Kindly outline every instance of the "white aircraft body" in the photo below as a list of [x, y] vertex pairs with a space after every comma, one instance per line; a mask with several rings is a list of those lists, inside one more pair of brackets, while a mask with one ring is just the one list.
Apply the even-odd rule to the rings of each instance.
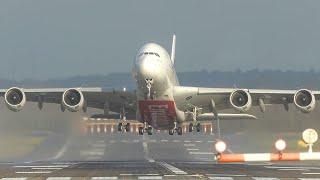
[[[285, 109], [289, 111], [289, 104], [292, 103], [301, 111], [305, 113], [311, 112], [315, 108], [316, 102], [320, 96], [320, 92], [306, 89], [294, 90], [249, 89], [225, 88], [214, 88], [192, 87], [180, 86], [174, 67], [175, 51], [176, 40], [174, 35], [173, 39], [171, 57], [164, 48], [157, 44], [153, 43], [145, 44], [138, 52], [134, 61], [132, 74], [138, 88], [133, 92], [108, 88], [93, 87], [93, 88], [82, 87], [76, 88], [55, 88], [27, 89], [15, 87], [0, 90], [1, 95], [4, 96], [5, 102], [9, 109], [15, 111], [20, 111], [27, 101], [37, 102], [39, 109], [42, 109], [44, 103], [59, 103], [62, 111], [66, 109], [73, 112], [81, 110], [86, 111], [87, 107], [103, 109], [106, 116], [110, 115], [110, 112], [117, 112], [120, 119], [124, 120], [130, 117], [139, 121], [145, 125], [139, 129], [139, 134], [147, 133], [152, 134], [153, 128], [169, 130], [170, 136], [176, 132], [180, 135], [182, 134], [181, 124], [184, 122], [189, 122], [189, 132], [195, 130], [200, 131], [200, 122], [227, 119], [256, 119], [255, 115], [245, 114], [252, 106], [259, 106], [261, 111], [265, 113], [266, 105], [275, 104], [283, 104]], [[126, 120], [126, 124], [121, 121], [118, 126], [119, 131], [123, 129], [130, 132], [130, 120]], [[236, 113], [230, 114], [219, 113], [219, 111], [231, 108], [235, 109]]]

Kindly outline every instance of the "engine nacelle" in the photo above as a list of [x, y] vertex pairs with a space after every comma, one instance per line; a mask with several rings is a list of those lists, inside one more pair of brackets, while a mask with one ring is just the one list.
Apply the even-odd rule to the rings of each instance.
[[252, 104], [252, 99], [250, 93], [245, 90], [243, 90], [239, 89], [232, 92], [229, 99], [231, 104], [235, 110], [242, 112], [246, 112], [247, 111], [251, 108]]
[[294, 99], [293, 100], [296, 107], [301, 111], [305, 113], [309, 113], [309, 112], [313, 111], [316, 105], [316, 102], [314, 94], [309, 90], [305, 89], [300, 89], [302, 90], [298, 90], [294, 95]]
[[77, 89], [71, 88], [72, 89], [68, 89], [63, 93], [62, 98], [62, 106], [66, 109], [72, 112], [76, 112], [82, 109], [84, 104], [84, 97], [81, 91]]
[[25, 104], [26, 102], [26, 97], [24, 91], [22, 89], [15, 87], [11, 87], [13, 88], [10, 88], [6, 91], [4, 96], [5, 102], [8, 108], [9, 109], [15, 112], [20, 111]]

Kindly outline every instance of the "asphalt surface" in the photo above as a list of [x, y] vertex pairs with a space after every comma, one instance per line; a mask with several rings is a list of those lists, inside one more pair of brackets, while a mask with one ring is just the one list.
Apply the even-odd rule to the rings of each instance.
[[[13, 162], [4, 162], [0, 164], [0, 179], [54, 179], [223, 179], [227, 180], [236, 179], [258, 179], [262, 180], [285, 179], [320, 179], [320, 166], [318, 162], [306, 162], [266, 163], [224, 164], [217, 164], [214, 159], [214, 154], [213, 147], [216, 137], [212, 134], [202, 134], [194, 133], [170, 136], [166, 132], [156, 133], [151, 136], [146, 135], [140, 136], [134, 133], [106, 133], [103, 132], [86, 135], [61, 138], [61, 134], [49, 138], [31, 154], [24, 158]], [[238, 144], [245, 144], [245, 138], [242, 143], [240, 138], [234, 138], [238, 135], [226, 135], [225, 138], [229, 139], [229, 143]], [[234, 150], [230, 146], [229, 153]]]

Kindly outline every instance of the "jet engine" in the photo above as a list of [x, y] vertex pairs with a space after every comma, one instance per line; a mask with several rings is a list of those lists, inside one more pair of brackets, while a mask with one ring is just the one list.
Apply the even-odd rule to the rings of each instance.
[[244, 90], [236, 90], [232, 92], [230, 96], [230, 102], [234, 109], [240, 111], [240, 112], [244, 112], [248, 111], [251, 107], [252, 103], [252, 99], [250, 93]]
[[299, 110], [305, 113], [308, 113], [314, 110], [316, 103], [314, 94], [309, 90], [305, 89], [300, 89], [302, 90], [298, 90], [294, 95], [294, 100], [293, 98], [294, 103]]
[[82, 92], [80, 90], [71, 88], [72, 89], [68, 89], [63, 93], [62, 98], [62, 106], [66, 109], [72, 112], [76, 112], [82, 109], [84, 105], [84, 98]]
[[11, 87], [13, 88], [10, 88], [6, 91], [4, 96], [5, 102], [8, 108], [9, 109], [15, 112], [20, 111], [25, 104], [26, 102], [26, 97], [24, 91], [22, 89], [15, 87]]

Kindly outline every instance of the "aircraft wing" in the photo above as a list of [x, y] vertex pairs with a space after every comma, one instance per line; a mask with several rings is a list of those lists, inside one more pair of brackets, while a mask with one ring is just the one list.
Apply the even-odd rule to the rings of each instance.
[[[289, 107], [288, 104], [293, 103], [303, 112], [309, 112], [313, 110], [316, 103], [316, 101], [320, 99], [320, 91], [313, 91], [305, 89], [297, 90], [283, 90], [261, 89], [246, 89], [224, 88], [211, 88], [193, 87], [175, 86], [174, 89], [174, 95], [176, 102], [180, 102], [177, 105], [178, 109], [184, 111], [189, 110], [193, 107], [199, 108], [205, 113], [227, 109], [233, 108], [237, 109], [241, 112], [244, 112], [250, 108], [243, 104], [239, 100], [239, 107], [235, 108], [233, 103], [231, 103], [231, 99], [240, 100], [244, 101], [247, 100], [251, 101], [250, 106], [256, 106], [260, 107], [261, 111], [264, 112], [267, 105], [276, 104], [283, 104], [286, 111]], [[246, 95], [249, 97], [246, 99]], [[214, 106], [214, 109], [211, 107]]]
[[[85, 102], [85, 106], [93, 108], [101, 109], [106, 111], [119, 112], [124, 108], [127, 116], [135, 117], [136, 113], [136, 97], [134, 91], [127, 91], [119, 90], [108, 88], [94, 87], [90, 88], [84, 87], [78, 88], [70, 88], [75, 89], [79, 91], [83, 94], [83, 98]], [[62, 104], [62, 97], [64, 92], [70, 89], [66, 88], [47, 88], [33, 89], [17, 88], [14, 90], [20, 90], [24, 93], [26, 101], [34, 102], [38, 102], [38, 105], [41, 110], [42, 104], [51, 103]], [[4, 96], [8, 89], [0, 89], [0, 95]]]

